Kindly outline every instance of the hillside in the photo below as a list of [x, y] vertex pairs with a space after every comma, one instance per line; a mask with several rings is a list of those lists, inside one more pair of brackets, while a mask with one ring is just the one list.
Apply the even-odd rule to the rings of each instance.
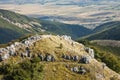
[[95, 58], [98, 60], [103, 62], [107, 64], [107, 66], [108, 66], [112, 69], [119, 73], [120, 73], [120, 48], [119, 44], [120, 46], [119, 41], [111, 40], [95, 40], [91, 41], [85, 40], [79, 40], [78, 42], [82, 43], [87, 46], [93, 48], [95, 52]]
[[[67, 80], [65, 79], [72, 80], [94, 80], [92, 79], [99, 80], [111, 80], [113, 79], [118, 80], [120, 79], [120, 75], [115, 72], [106, 66], [105, 63], [100, 62], [95, 59], [94, 57], [94, 53], [93, 49], [85, 47], [83, 44], [80, 44], [72, 40], [71, 41], [71, 37], [65, 35], [61, 36], [45, 35], [35, 35], [37, 36], [28, 37], [30, 38], [24, 40], [20, 42], [16, 42], [6, 48], [0, 48], [1, 54], [0, 58], [2, 62], [0, 63], [3, 64], [9, 64], [7, 65], [1, 65], [0, 69], [3, 70], [0, 77], [5, 79], [6, 80], [7, 80], [9, 76], [12, 80], [31, 80], [30, 74], [32, 74], [32, 79], [39, 80]], [[28, 72], [28, 74], [24, 74], [26, 73], [27, 70]], [[5, 68], [8, 66], [10, 66], [9, 68]], [[34, 66], [35, 67], [31, 67], [30, 69], [30, 66]], [[11, 63], [13, 65], [8, 65]], [[42, 65], [44, 67], [39, 67]], [[12, 51], [12, 52], [9, 51], [13, 50]], [[8, 53], [3, 53], [6, 52]], [[33, 74], [32, 72], [33, 70]]]
[[[21, 15], [17, 13], [5, 10], [0, 9], [0, 29], [1, 27], [0, 36], [1, 36], [0, 39], [0, 43], [4, 43], [9, 42], [12, 40], [22, 37], [26, 36], [24, 35], [33, 34], [38, 34], [42, 33], [43, 34], [47, 33], [58, 34], [63, 34], [61, 35], [66, 34], [72, 36], [72, 38], [76, 39], [77, 38], [88, 34], [91, 33], [91, 30], [83, 27], [84, 26], [76, 25], [71, 25], [57, 22], [51, 21], [46, 21], [33, 18], [28, 17], [23, 15]], [[14, 35], [15, 34], [17, 35]]]
[[5, 43], [11, 41], [11, 40], [19, 38], [28, 34], [29, 32], [14, 25], [9, 23], [10, 22], [8, 22], [4, 20], [0, 17], [0, 43]]
[[119, 36], [120, 32], [120, 22], [118, 21], [114, 22], [112, 22], [106, 23], [102, 25], [99, 26], [93, 30], [93, 33], [87, 36], [83, 37], [84, 38], [90, 40], [105, 40], [103, 39], [108, 40], [120, 40], [120, 34]]
[[58, 34], [63, 35], [68, 35], [72, 37], [74, 39], [78, 39], [76, 38], [81, 37], [89, 34], [93, 31], [84, 27], [85, 26], [78, 25], [66, 24], [58, 22], [54, 21], [56, 22], [50, 21], [40, 20], [40, 22], [43, 27], [43, 29], [47, 30], [45, 31], [49, 31], [49, 32]]
[[[30, 34], [34, 34], [38, 31], [34, 29], [34, 25], [36, 24], [37, 26], [37, 22], [35, 23], [34, 19], [30, 18], [27, 17], [13, 12], [5, 10], [1, 10], [0, 8], [0, 43], [4, 43], [9, 42], [15, 39], [17, 39], [21, 37], [25, 37], [25, 36]], [[39, 32], [42, 32], [39, 30], [38, 28]]]

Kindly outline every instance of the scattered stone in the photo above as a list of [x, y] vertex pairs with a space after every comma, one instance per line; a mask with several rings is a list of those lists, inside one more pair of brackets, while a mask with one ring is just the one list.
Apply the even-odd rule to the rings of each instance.
[[23, 58], [24, 58], [24, 56], [22, 52], [20, 56]]
[[90, 62], [90, 58], [86, 56], [83, 56], [80, 60], [79, 62], [82, 63], [89, 64]]
[[50, 55], [46, 55], [46, 59], [45, 57], [46, 61], [50, 62], [51, 60], [52, 62], [52, 56]]
[[74, 59], [72, 60], [77, 61], [79, 60], [79, 56], [74, 56]]
[[90, 48], [86, 47], [85, 49], [89, 54], [93, 59], [94, 57], [94, 50]]
[[55, 60], [54, 56], [52, 56], [51, 61], [54, 62]]
[[40, 57], [41, 61], [44, 61], [44, 56], [41, 54], [37, 55]]
[[103, 80], [104, 79], [104, 75], [103, 75], [99, 73], [96, 74], [96, 79], [99, 80]]
[[0, 61], [2, 61], [9, 58], [9, 54], [3, 53], [5, 54], [0, 54]]
[[75, 67], [71, 68], [71, 71], [75, 72], [79, 72], [79, 67]]
[[66, 59], [69, 60], [71, 60], [71, 57], [68, 55], [66, 55]]
[[107, 64], [103, 63], [102, 64], [103, 69], [107, 66], [105, 65]]
[[79, 73], [83, 75], [87, 72], [82, 66], [80, 66]]
[[31, 54], [29, 53], [27, 53], [28, 57], [31, 57]]
[[63, 53], [62, 58], [66, 59], [66, 55], [64, 54]]
[[65, 68], [69, 68], [70, 67], [69, 64], [64, 65], [67, 67]]

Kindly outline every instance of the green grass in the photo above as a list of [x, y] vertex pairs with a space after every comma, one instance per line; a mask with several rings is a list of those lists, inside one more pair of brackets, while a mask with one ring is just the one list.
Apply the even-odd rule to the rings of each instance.
[[119, 21], [115, 21], [113, 22], [109, 22], [101, 25], [94, 29], [92, 34], [90, 34], [79, 39], [83, 39], [94, 40], [105, 40], [103, 39], [108, 40], [120, 40], [120, 34], [119, 36], [120, 32], [120, 22]]
[[95, 53], [95, 58], [99, 61], [106, 63], [107, 66], [113, 70], [119, 73], [120, 73], [120, 47], [116, 47], [106, 46], [101, 46], [94, 43], [90, 43], [90, 44], [85, 45], [88, 46], [94, 49]]
[[30, 32], [25, 31], [25, 30], [18, 27], [14, 25], [13, 25], [6, 21], [1, 18], [0, 19], [0, 43], [4, 43], [12, 41], [11, 40], [19, 38], [28, 34]]

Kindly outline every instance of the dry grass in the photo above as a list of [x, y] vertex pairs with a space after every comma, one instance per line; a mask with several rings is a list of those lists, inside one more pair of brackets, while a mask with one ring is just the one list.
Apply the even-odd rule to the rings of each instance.
[[[41, 62], [42, 65], [43, 63], [45, 67], [44, 70], [44, 79], [42, 80], [57, 80], [55, 79], [60, 80], [93, 80], [97, 74], [99, 74], [104, 75], [102, 80], [109, 80], [110, 78], [111, 77], [115, 75], [119, 75], [118, 74], [107, 67], [106, 66], [103, 70], [103, 63], [96, 61], [98, 60], [92, 59], [90, 63], [91, 64], [82, 64], [75, 62], [67, 60], [63, 60], [61, 57], [62, 54], [77, 55], [81, 55], [79, 56], [84, 55], [89, 55], [85, 52], [84, 47], [85, 46], [76, 43], [73, 47], [69, 42], [70, 41], [67, 41], [56, 36], [52, 36], [52, 37], [44, 39], [41, 40], [35, 43], [35, 46], [31, 47], [32, 51], [35, 53], [41, 53], [45, 55], [47, 53], [48, 53], [55, 56], [55, 57], [57, 61], [55, 62]], [[75, 74], [77, 73], [71, 72], [67, 67], [66, 69], [66, 65], [69, 65], [69, 67], [81, 66], [81, 65], [85, 67], [88, 71], [89, 72], [85, 75]], [[61, 43], [62, 43], [63, 47], [62, 49], [59, 48]], [[111, 75], [112, 74], [114, 75]]]
[[[89, 64], [84, 64], [76, 62], [70, 60], [66, 60], [62, 58], [61, 57], [62, 54], [74, 55], [78, 55], [80, 56], [84, 55], [85, 56], [89, 54], [85, 52], [84, 47], [83, 45], [75, 43], [75, 45], [73, 46], [68, 42], [70, 41], [67, 41], [56, 36], [51, 36], [50, 38], [46, 38], [39, 41], [34, 44], [35, 45], [30, 47], [30, 48], [32, 52], [32, 54], [36, 54], [41, 53], [44, 55], [48, 53], [49, 54], [53, 55], [55, 57], [56, 61], [54, 62], [47, 62], [43, 61], [39, 63], [44, 66], [43, 74], [42, 72], [43, 76], [43, 80], [105, 80], [110, 80], [110, 77], [113, 77], [115, 75], [119, 76], [119, 74], [118, 74], [107, 67], [106, 66], [103, 70], [103, 63], [96, 61], [98, 60], [92, 59], [91, 60]], [[88, 72], [84, 75], [78, 74], [74, 72], [73, 73], [70, 69], [73, 67], [77, 67], [79, 66], [83, 66], [87, 71]], [[24, 60], [25, 59], [23, 59], [18, 56], [14, 57], [12, 57], [8, 60], [5, 61], [11, 63], [11, 64], [14, 63], [20, 62]], [[97, 74], [104, 75], [103, 78], [103, 79], [102, 78], [98, 79], [95, 78]], [[63, 47], [61, 48], [60, 49], [60, 45], [62, 42]]]
[[[52, 36], [52, 37], [44, 39], [41, 40], [35, 43], [35, 46], [31, 47], [31, 50], [35, 53], [39, 53], [46, 54], [44, 53], [48, 54], [47, 53], [51, 54], [55, 56], [61, 57], [63, 54], [78, 55], [82, 55], [86, 53], [87, 54], [84, 49], [84, 46], [82, 45], [77, 44], [77, 42], [73, 47], [70, 43], [70, 42], [55, 36]], [[60, 48], [60, 44], [64, 45], [62, 46], [64, 47]]]
[[71, 71], [67, 68], [66, 69], [66, 65], [74, 65], [75, 67], [75, 64], [73, 63], [68, 63], [60, 62], [57, 62], [53, 63], [45, 63], [44, 66], [45, 66], [44, 69], [44, 79], [42, 80], [90, 80], [90, 79], [88, 75], [89, 74], [83, 75], [82, 75], [75, 73]]

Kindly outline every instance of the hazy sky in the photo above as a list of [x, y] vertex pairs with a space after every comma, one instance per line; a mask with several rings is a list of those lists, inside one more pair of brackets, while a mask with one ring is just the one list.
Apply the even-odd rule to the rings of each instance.
[[0, 0], [0, 3], [38, 3], [51, 2], [64, 2], [62, 3], [67, 2], [71, 2], [69, 3], [74, 2], [84, 2], [97, 1], [106, 1], [104, 0]]

